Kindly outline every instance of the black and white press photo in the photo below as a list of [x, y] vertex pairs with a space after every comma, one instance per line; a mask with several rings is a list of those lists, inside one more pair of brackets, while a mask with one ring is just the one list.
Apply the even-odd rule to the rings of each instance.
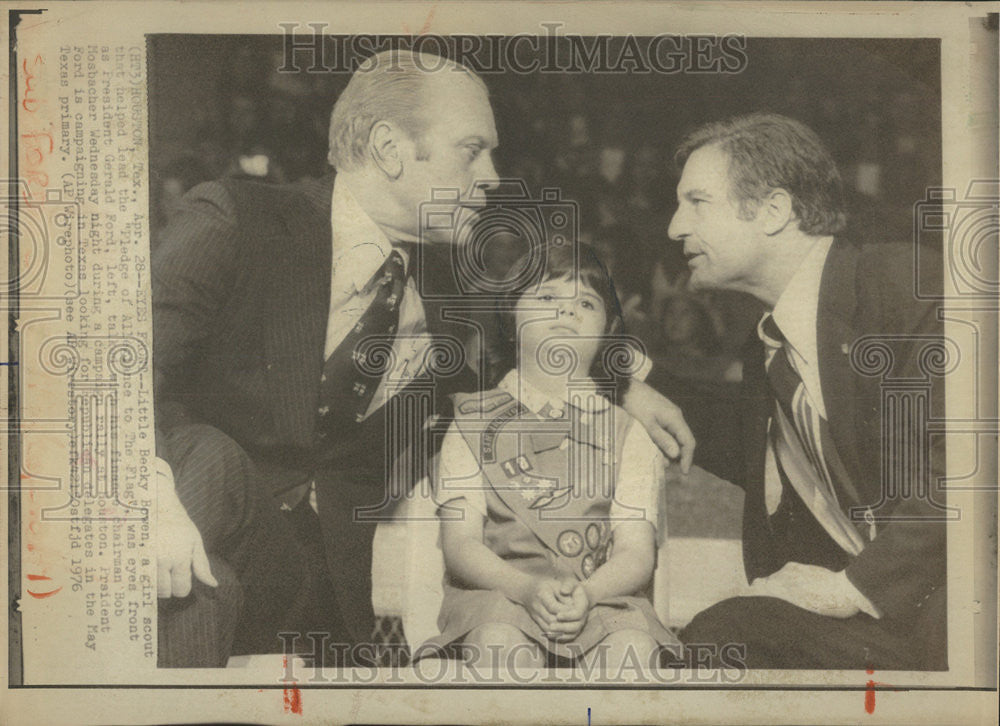
[[965, 697], [959, 721], [970, 720], [996, 678], [996, 84], [997, 14], [985, 8], [801, 6], [795, 12], [748, 2], [731, 6], [646, 4], [260, 5], [260, 16], [237, 4], [81, 5], [11, 11], [11, 232], [8, 361], [10, 688], [30, 699], [33, 687], [122, 687], [172, 719], [245, 717], [256, 720], [581, 722], [738, 721], [765, 718], [783, 693], [789, 719], [871, 719], [946, 720], [945, 701]]

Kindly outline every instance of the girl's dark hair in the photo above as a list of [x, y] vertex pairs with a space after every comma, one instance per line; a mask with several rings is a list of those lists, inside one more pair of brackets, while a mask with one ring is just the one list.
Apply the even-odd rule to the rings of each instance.
[[[620, 304], [609, 272], [592, 247], [582, 243], [546, 244], [534, 248], [520, 257], [511, 267], [506, 277], [509, 287], [498, 305], [498, 326], [501, 340], [496, 341], [488, 353], [493, 360], [496, 373], [494, 383], [516, 364], [516, 334], [515, 307], [524, 294], [530, 293], [549, 280], [571, 279], [591, 288], [603, 301], [607, 317], [604, 336], [612, 336], [624, 333], [624, 323]], [[612, 378], [604, 363], [605, 352], [612, 341], [608, 338], [599, 348], [589, 373], [595, 380], [607, 381]]]

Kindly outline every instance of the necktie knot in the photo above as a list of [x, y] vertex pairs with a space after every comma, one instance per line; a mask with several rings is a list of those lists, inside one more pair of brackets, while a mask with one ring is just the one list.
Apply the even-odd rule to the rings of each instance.
[[773, 347], [779, 347], [784, 344], [785, 338], [774, 319], [772, 314], [766, 314], [761, 323], [761, 330], [766, 337], [770, 339]]

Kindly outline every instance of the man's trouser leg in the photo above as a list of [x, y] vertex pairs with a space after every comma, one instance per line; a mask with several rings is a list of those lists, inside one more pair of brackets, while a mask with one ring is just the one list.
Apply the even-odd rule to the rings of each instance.
[[165, 635], [158, 663], [166, 667], [207, 667], [224, 665], [230, 654], [281, 651], [283, 644], [278, 632], [327, 626], [325, 622], [303, 621], [295, 614], [308, 611], [312, 617], [317, 610], [300, 605], [305, 601], [327, 601], [331, 614], [337, 609], [320, 582], [329, 577], [323, 562], [316, 562], [315, 552], [304, 551], [293, 523], [274, 507], [250, 458], [233, 440], [213, 427], [198, 424], [175, 428], [162, 439], [172, 468], [178, 497], [201, 534], [220, 587], [211, 588], [195, 581], [189, 598], [160, 600], [159, 626]]
[[[864, 614], [842, 619], [819, 615], [773, 597], [737, 597], [720, 602], [700, 613], [680, 633], [681, 641], [690, 648], [688, 656], [697, 661], [699, 652], [704, 656], [704, 664], [713, 667], [740, 667], [736, 662], [720, 662], [711, 652], [728, 654], [730, 660], [745, 647], [743, 663], [749, 668], [817, 669], [934, 670], [946, 669], [946, 651], [942, 631], [933, 627], [895, 626]], [[927, 602], [928, 624], [945, 618], [943, 591]]]

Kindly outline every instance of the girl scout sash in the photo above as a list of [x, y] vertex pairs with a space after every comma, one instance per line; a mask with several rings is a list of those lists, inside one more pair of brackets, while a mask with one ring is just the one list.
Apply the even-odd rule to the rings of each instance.
[[615, 473], [631, 418], [611, 406], [590, 413], [568, 404], [561, 410], [547, 404], [536, 414], [503, 390], [455, 396], [455, 424], [480, 464], [487, 484], [486, 499], [496, 496], [537, 538], [562, 569], [582, 579], [590, 576], [610, 555], [611, 527], [607, 520], [614, 493]]

